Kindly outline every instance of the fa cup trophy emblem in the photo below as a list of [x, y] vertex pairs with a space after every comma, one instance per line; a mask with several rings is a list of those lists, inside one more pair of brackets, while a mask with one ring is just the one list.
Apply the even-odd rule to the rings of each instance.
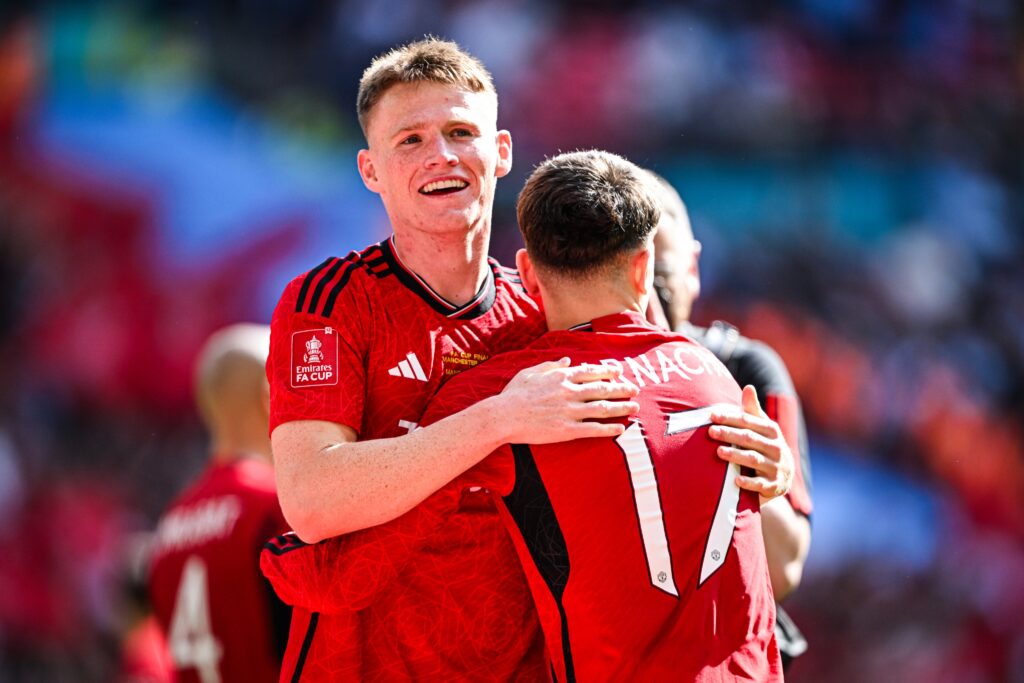
[[322, 363], [322, 352], [321, 354], [322, 343], [315, 336], [305, 343], [307, 353], [303, 355], [304, 362], [309, 363]]

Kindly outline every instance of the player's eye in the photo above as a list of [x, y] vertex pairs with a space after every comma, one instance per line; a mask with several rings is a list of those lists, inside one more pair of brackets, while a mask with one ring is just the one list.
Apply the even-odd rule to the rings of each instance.
[[416, 135], [410, 135], [400, 140], [399, 144], [404, 145], [408, 145], [417, 143], [421, 141], [420, 136]]
[[473, 137], [474, 133], [472, 130], [465, 128], [457, 128], [453, 129], [451, 133], [452, 137]]

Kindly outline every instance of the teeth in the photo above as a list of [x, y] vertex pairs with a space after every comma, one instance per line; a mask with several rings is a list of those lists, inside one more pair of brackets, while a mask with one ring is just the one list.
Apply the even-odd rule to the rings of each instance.
[[445, 189], [460, 189], [469, 185], [466, 181], [458, 179], [448, 179], [429, 183], [420, 190], [423, 194]]

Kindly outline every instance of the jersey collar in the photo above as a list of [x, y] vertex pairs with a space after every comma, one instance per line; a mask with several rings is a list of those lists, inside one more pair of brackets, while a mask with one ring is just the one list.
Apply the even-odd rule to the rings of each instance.
[[630, 333], [658, 331], [659, 329], [648, 321], [642, 314], [631, 310], [621, 312], [600, 317], [588, 322], [573, 326], [567, 331], [579, 331], [613, 333]]
[[450, 319], [466, 320], [476, 318], [488, 312], [493, 305], [496, 298], [496, 291], [493, 268], [487, 267], [484, 282], [474, 298], [461, 306], [453, 304], [436, 292], [417, 274], [404, 264], [397, 252], [393, 235], [381, 244], [383, 256], [400, 282], [423, 300], [438, 313]]

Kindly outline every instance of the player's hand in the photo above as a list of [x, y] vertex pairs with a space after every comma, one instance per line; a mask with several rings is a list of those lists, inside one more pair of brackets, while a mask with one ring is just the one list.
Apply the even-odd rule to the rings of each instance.
[[742, 393], [743, 412], [729, 412], [717, 411], [711, 414], [712, 425], [709, 429], [709, 436], [728, 445], [718, 446], [717, 453], [722, 459], [755, 470], [755, 476], [738, 476], [736, 482], [740, 488], [760, 493], [762, 503], [788, 493], [794, 474], [794, 458], [778, 424], [766, 415], [758, 402], [756, 391], [751, 385], [746, 385]]
[[631, 416], [638, 412], [639, 404], [632, 400], [638, 393], [636, 386], [620, 381], [622, 370], [594, 364], [571, 366], [568, 357], [556, 361], [546, 362], [520, 371], [506, 386], [494, 405], [507, 432], [507, 443], [544, 444], [582, 438], [619, 436], [626, 429], [622, 424], [597, 422], [593, 420]]

